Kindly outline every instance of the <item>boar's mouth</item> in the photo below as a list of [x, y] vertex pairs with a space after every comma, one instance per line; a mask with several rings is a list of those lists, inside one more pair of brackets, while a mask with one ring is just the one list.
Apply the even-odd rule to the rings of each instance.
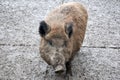
[[55, 73], [60, 74], [66, 71], [66, 70], [65, 66], [61, 65], [57, 65], [55, 68]]

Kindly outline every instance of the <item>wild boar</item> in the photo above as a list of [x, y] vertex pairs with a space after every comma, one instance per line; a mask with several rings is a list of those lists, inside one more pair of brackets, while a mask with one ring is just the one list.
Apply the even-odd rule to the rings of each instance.
[[80, 3], [76, 2], [68, 2], [70, 3], [65, 3], [62, 5], [61, 5], [50, 12], [45, 18], [45, 20], [41, 21], [40, 24], [39, 29], [39, 33], [41, 37], [40, 46], [40, 53], [42, 58], [50, 65], [52, 65], [55, 71], [55, 73], [59, 73], [66, 72], [70, 70], [70, 63], [74, 56], [80, 49], [81, 45], [82, 45], [85, 34], [87, 22], [88, 16], [87, 11]]

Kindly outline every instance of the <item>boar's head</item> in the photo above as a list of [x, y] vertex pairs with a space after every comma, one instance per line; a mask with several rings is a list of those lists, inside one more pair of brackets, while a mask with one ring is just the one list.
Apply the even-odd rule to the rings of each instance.
[[48, 23], [45, 21], [41, 21], [40, 24], [39, 29], [39, 33], [41, 37], [40, 48], [40, 53], [42, 58], [50, 65], [52, 65], [55, 70], [56, 73], [60, 73], [66, 71], [66, 62], [68, 62], [71, 57], [72, 53], [72, 44], [73, 44], [72, 40], [73, 28], [73, 24], [72, 22], [61, 24], [55, 24], [51, 23], [53, 24]]

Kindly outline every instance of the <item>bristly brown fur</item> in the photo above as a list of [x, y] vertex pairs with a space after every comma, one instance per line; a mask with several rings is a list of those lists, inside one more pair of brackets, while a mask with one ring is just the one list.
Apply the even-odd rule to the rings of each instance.
[[[58, 64], [63, 64], [63, 65], [70, 60], [71, 60], [76, 53], [80, 48], [83, 42], [83, 41], [85, 34], [87, 22], [88, 16], [86, 9], [79, 3], [75, 2], [69, 2], [71, 3], [66, 3], [58, 7], [53, 10], [46, 16], [45, 21], [48, 26], [49, 24], [50, 30], [44, 37], [41, 37], [40, 48], [40, 53], [42, 58], [49, 64], [55, 66], [53, 65], [60, 63]], [[68, 30], [74, 29], [73, 30], [72, 33], [73, 34], [69, 37], [65, 30], [65, 26], [70, 23], [72, 23], [72, 28]]]

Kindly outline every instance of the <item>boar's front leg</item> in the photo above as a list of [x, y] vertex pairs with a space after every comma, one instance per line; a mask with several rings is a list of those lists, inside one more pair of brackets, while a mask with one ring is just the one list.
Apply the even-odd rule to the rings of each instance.
[[67, 61], [69, 62], [66, 62], [66, 75], [70, 74], [68, 75], [72, 76], [71, 63], [71, 61]]

